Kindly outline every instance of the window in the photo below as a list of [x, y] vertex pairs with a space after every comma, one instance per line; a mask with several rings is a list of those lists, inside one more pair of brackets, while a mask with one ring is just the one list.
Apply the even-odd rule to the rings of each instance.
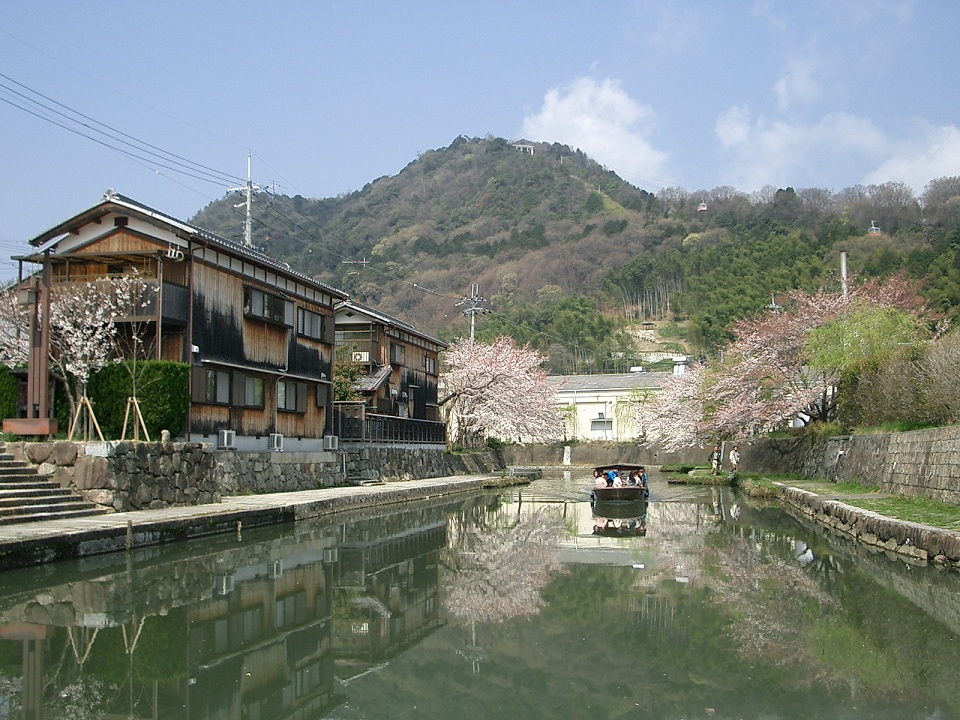
[[306, 401], [307, 387], [306, 383], [302, 383], [286, 381], [278, 381], [277, 386], [277, 409], [292, 412], [306, 412]]
[[396, 343], [391, 343], [390, 360], [392, 364], [403, 364], [405, 356], [405, 348], [403, 345]]
[[250, 407], [258, 407], [262, 408], [264, 405], [264, 380], [260, 377], [245, 376], [244, 401], [244, 405]]
[[324, 317], [317, 313], [302, 308], [298, 308], [297, 313], [297, 333], [302, 336], [318, 340], [323, 340]]
[[424, 356], [424, 364], [425, 372], [432, 375], [437, 375], [437, 358], [429, 356]]
[[288, 326], [293, 326], [293, 316], [294, 306], [292, 302], [277, 295], [270, 294], [251, 287], [244, 287], [244, 316], [266, 320], [271, 322]]
[[230, 372], [207, 369], [206, 374], [205, 402], [213, 404], [229, 404], [230, 400]]

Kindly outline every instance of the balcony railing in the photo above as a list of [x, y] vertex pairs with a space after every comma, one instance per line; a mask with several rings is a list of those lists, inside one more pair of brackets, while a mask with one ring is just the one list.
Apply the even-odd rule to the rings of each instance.
[[446, 443], [446, 424], [441, 422], [370, 413], [362, 403], [336, 402], [334, 406], [334, 419], [335, 431], [343, 442], [401, 443], [442, 445]]

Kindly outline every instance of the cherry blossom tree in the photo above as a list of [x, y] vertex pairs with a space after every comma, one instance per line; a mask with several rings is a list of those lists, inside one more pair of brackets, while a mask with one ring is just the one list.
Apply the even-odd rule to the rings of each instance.
[[445, 354], [441, 385], [447, 394], [439, 403], [446, 407], [451, 441], [467, 446], [476, 445], [484, 436], [523, 441], [548, 441], [561, 437], [563, 428], [562, 412], [554, 402], [555, 390], [547, 383], [547, 374], [541, 367], [546, 358], [528, 346], [518, 346], [510, 337], [501, 337], [490, 343], [476, 343], [464, 338], [451, 345]]
[[701, 443], [708, 432], [704, 425], [704, 400], [702, 386], [706, 372], [702, 366], [693, 366], [685, 372], [666, 377], [659, 391], [636, 397], [631, 404], [633, 419], [648, 443], [660, 445], [668, 453]]
[[872, 280], [851, 287], [848, 293], [824, 288], [811, 295], [797, 290], [784, 297], [779, 306], [733, 324], [734, 342], [723, 352], [723, 361], [712, 365], [709, 379], [704, 385], [705, 420], [719, 437], [765, 432], [781, 426], [793, 419], [827, 421], [835, 419], [838, 384], [843, 371], [853, 363], [906, 342], [921, 340], [925, 325], [935, 319], [921, 299], [915, 285], [901, 275], [881, 281]]
[[[71, 417], [75, 417], [80, 398], [85, 397], [89, 376], [110, 362], [122, 359], [117, 352], [117, 318], [135, 316], [147, 301], [145, 285], [141, 277], [135, 273], [109, 277], [95, 282], [57, 283], [51, 288], [50, 309], [50, 339], [49, 356], [51, 373], [63, 384], [70, 406]], [[24, 364], [28, 353], [30, 313], [28, 308], [17, 305], [15, 287], [4, 292], [1, 302], [4, 317], [0, 324], [0, 361], [11, 364]]]
[[19, 303], [16, 286], [12, 286], [5, 289], [0, 295], [0, 363], [9, 367], [23, 366], [27, 363], [29, 348], [29, 335], [30, 319], [29, 308]]
[[776, 430], [793, 419], [827, 421], [836, 418], [839, 378], [853, 363], [944, 332], [919, 295], [916, 285], [900, 275], [880, 281], [872, 280], [850, 286], [849, 291], [822, 289], [812, 294], [794, 290], [762, 313], [733, 324], [734, 341], [725, 348], [718, 361], [667, 380], [662, 390], [634, 404], [635, 419], [649, 441], [661, 444], [669, 451], [711, 440]]

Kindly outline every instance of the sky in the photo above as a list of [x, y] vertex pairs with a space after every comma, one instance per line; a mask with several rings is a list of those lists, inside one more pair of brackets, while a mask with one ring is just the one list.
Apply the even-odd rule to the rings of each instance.
[[0, 194], [0, 279], [17, 273], [10, 256], [27, 252], [27, 241], [99, 201], [108, 188], [183, 220], [246, 181], [248, 152], [255, 183], [286, 194], [319, 199], [357, 190], [383, 175], [395, 175], [424, 151], [447, 146], [459, 135], [558, 142], [580, 149], [636, 186], [655, 192], [674, 185], [692, 192], [728, 185], [749, 193], [769, 186], [839, 190], [858, 184], [904, 181], [919, 195], [931, 179], [960, 174], [960, 12], [946, 0], [864, 0], [721, 2], [691, 0], [418, 2], [353, 0], [349, 2], [176, 0], [130, 2], [5, 0], [0, 5], [0, 165], [5, 187]]

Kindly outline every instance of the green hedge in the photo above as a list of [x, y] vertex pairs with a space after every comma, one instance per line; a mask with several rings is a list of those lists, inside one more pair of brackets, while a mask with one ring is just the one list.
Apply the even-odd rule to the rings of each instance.
[[[138, 362], [138, 400], [151, 440], [159, 440], [160, 430], [167, 429], [174, 436], [181, 435], [185, 430], [189, 400], [189, 364], [152, 360]], [[128, 399], [132, 392], [131, 375], [126, 362], [104, 367], [89, 380], [88, 393], [102, 431], [107, 438], [118, 439], [122, 434]], [[134, 417], [130, 418], [127, 435], [129, 439], [132, 435]]]
[[9, 368], [0, 365], [0, 419], [12, 418], [16, 417], [17, 409], [17, 380], [10, 372]]

